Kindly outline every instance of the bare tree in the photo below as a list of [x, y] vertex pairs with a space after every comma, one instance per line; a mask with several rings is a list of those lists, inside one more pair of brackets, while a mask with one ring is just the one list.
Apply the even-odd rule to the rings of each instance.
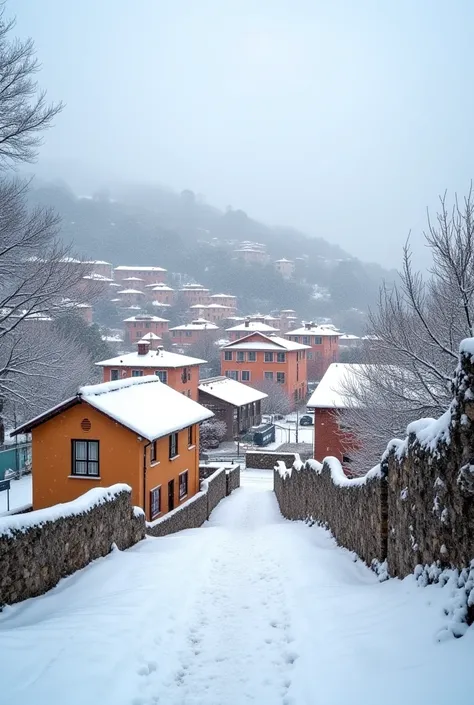
[[214, 418], [215, 419], [210, 419], [201, 423], [200, 428], [200, 452], [217, 447], [224, 438], [227, 432], [227, 426], [225, 422]]
[[33, 161], [40, 145], [42, 132], [49, 127], [62, 106], [47, 103], [45, 92], [39, 89], [34, 77], [39, 68], [31, 38], [23, 41], [11, 36], [16, 21], [6, 19], [4, 3], [0, 3], [0, 173], [0, 300], [0, 444], [3, 439], [3, 411], [13, 407], [32, 411], [49, 402], [70, 378], [72, 369], [82, 368], [81, 353], [68, 348], [65, 341], [60, 342], [40, 323], [34, 328], [35, 322], [55, 316], [81, 300], [81, 282], [85, 272], [80, 263], [58, 239], [58, 218], [50, 209], [38, 208], [29, 210], [27, 202], [28, 184], [9, 177], [7, 172], [20, 162]]
[[474, 198], [472, 187], [461, 204], [456, 197], [452, 206], [448, 206], [446, 195], [440, 198], [441, 209], [433, 222], [428, 214], [428, 227], [423, 236], [433, 259], [427, 277], [414, 269], [409, 241], [403, 249], [403, 264], [398, 281], [392, 288], [382, 287], [377, 309], [370, 314], [370, 331], [373, 336], [369, 353], [369, 364], [358, 367], [355, 377], [347, 378], [346, 394], [352, 401], [351, 408], [344, 413], [343, 425], [348, 425], [359, 439], [360, 447], [354, 453], [354, 471], [365, 472], [377, 462], [390, 438], [404, 434], [407, 423], [424, 416], [437, 416], [444, 410], [451, 397], [451, 381], [458, 358], [459, 343], [463, 338], [474, 336]]
[[290, 412], [292, 405], [290, 398], [282, 385], [271, 380], [264, 380], [253, 385], [260, 391], [268, 395], [266, 398], [261, 401], [261, 409], [263, 414], [276, 414], [285, 415]]

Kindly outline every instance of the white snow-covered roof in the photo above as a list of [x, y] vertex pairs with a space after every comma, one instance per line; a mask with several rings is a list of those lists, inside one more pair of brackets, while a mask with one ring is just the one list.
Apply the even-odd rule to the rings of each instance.
[[122, 279], [124, 280], [121, 281], [144, 281], [143, 278], [132, 276]]
[[109, 262], [108, 262], [101, 260], [86, 260], [82, 263], [87, 264], [104, 265], [108, 265], [111, 266], [113, 265]]
[[243, 333], [262, 332], [267, 333], [274, 332], [278, 332], [278, 329], [269, 325], [268, 324], [256, 321], [247, 321], [247, 322], [236, 325], [225, 330], [229, 332], [245, 332]]
[[166, 272], [167, 270], [163, 268], [159, 267], [149, 266], [126, 266], [123, 265], [115, 267], [115, 271], [142, 271], [147, 272], [151, 271], [156, 272]]
[[200, 381], [199, 390], [223, 401], [238, 407], [266, 398], [267, 394], [232, 379], [222, 376]]
[[249, 337], [255, 335], [251, 333], [246, 337], [224, 346], [222, 349], [229, 350], [254, 350], [259, 351], [290, 351], [310, 349], [310, 346], [287, 340], [278, 336], [274, 336], [270, 337], [260, 333], [261, 338], [257, 340], [248, 340]]
[[360, 340], [362, 339], [358, 336], [353, 334], [343, 334], [339, 336], [340, 341], [349, 340]]
[[151, 288], [153, 292], [154, 291], [174, 291], [174, 289], [163, 283], [156, 283], [158, 284], [147, 285], [147, 288]]
[[131, 289], [126, 289], [116, 292], [119, 294], [117, 295], [126, 294], [138, 294], [143, 295], [145, 294], [141, 291], [134, 289], [133, 289], [129, 288]]
[[216, 294], [212, 294], [210, 298], [237, 298], [236, 296], [231, 294], [226, 294], [218, 293]]
[[203, 364], [207, 361], [201, 359], [175, 353], [161, 349], [157, 350], [150, 350], [145, 354], [139, 354], [138, 351], [121, 355], [95, 363], [97, 366], [110, 367], [134, 367], [155, 369], [176, 368]]
[[158, 377], [153, 375], [82, 387], [78, 390], [80, 397], [89, 404], [143, 437], [151, 441], [212, 417], [213, 413], [194, 401], [161, 382]]
[[275, 261], [277, 263], [293, 263], [293, 261], [285, 258], [281, 258]]
[[190, 330], [217, 330], [218, 326], [208, 321], [201, 319], [197, 319], [191, 323], [181, 325], [170, 328], [170, 331], [174, 331], [183, 330], [183, 331]]
[[340, 332], [332, 325], [318, 325], [314, 324], [309, 327], [304, 326], [287, 332], [286, 335], [305, 335], [328, 336], [340, 336]]
[[161, 340], [161, 337], [158, 336], [152, 332], [149, 332], [142, 336], [140, 343], [142, 341], [148, 342], [146, 341], [155, 340]]
[[344, 391], [344, 383], [351, 379], [355, 379], [357, 374], [364, 366], [360, 364], [342, 363], [333, 363], [329, 367], [307, 403], [307, 407], [312, 408], [324, 408], [341, 409], [348, 408], [354, 405], [355, 401], [348, 398]]
[[83, 279], [103, 282], [110, 283], [114, 281], [110, 278], [105, 276], [97, 273], [91, 273], [93, 274], [83, 276]]
[[142, 314], [144, 315], [139, 315], [130, 317], [124, 320], [124, 322], [168, 322], [168, 320], [157, 316]]
[[181, 287], [181, 291], [190, 291], [188, 290], [195, 291], [211, 291], [203, 286], [204, 285], [198, 284], [186, 284]]
[[221, 304], [213, 303], [211, 304], [195, 304], [189, 307], [191, 309], [210, 309], [214, 310], [218, 309], [223, 310], [231, 310], [231, 308]]

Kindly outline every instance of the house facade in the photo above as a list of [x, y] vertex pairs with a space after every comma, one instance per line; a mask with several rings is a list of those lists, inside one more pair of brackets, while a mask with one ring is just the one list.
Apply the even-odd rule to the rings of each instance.
[[153, 344], [152, 334], [148, 334], [150, 338], [137, 342], [138, 351], [122, 355], [95, 363], [103, 369], [103, 382], [109, 382], [132, 377], [136, 378], [154, 374], [165, 384], [184, 395], [196, 401], [198, 401], [199, 367], [206, 362], [200, 359], [163, 350], [163, 348]]
[[316, 325], [313, 323], [305, 323], [302, 327], [289, 331], [284, 335], [287, 339], [310, 346], [307, 356], [308, 376], [308, 381], [319, 381], [323, 377], [330, 365], [338, 360], [339, 350], [339, 341], [340, 333], [332, 326], [326, 325]]
[[180, 297], [185, 304], [189, 307], [198, 304], [210, 304], [210, 290], [199, 284], [185, 284], [179, 291]]
[[126, 344], [134, 344], [144, 337], [148, 333], [153, 333], [161, 338], [164, 334], [168, 333], [169, 323], [168, 319], [163, 318], [146, 314], [139, 314], [131, 317], [124, 320], [125, 340]]
[[147, 520], [152, 521], [176, 507], [199, 491], [199, 423], [212, 416], [212, 412], [160, 382], [157, 377], [147, 377], [79, 388], [77, 395], [20, 427], [14, 433], [32, 433], [32, 493], [34, 510], [73, 500], [94, 487], [108, 487], [116, 483], [127, 483], [132, 489], [132, 502], [144, 510]]
[[275, 336], [271, 337], [257, 331], [226, 345], [221, 348], [221, 374], [237, 381], [256, 386], [275, 383], [280, 385], [288, 397], [291, 407], [295, 407], [306, 398], [307, 384], [306, 352], [310, 347]]
[[261, 403], [267, 396], [266, 394], [234, 380], [223, 376], [200, 380], [198, 401], [203, 406], [213, 412], [216, 418], [226, 424], [227, 431], [224, 440], [231, 441], [247, 431], [253, 426], [258, 426], [262, 422]]
[[216, 340], [219, 329], [217, 325], [206, 320], [202, 319], [195, 319], [190, 323], [170, 328], [169, 330], [172, 342], [178, 346], [184, 347], [200, 343], [207, 340]]
[[122, 265], [114, 268], [114, 280], [120, 284], [125, 279], [131, 277], [136, 277], [142, 279], [145, 285], [150, 284], [164, 282], [166, 279], [167, 270], [161, 267], [147, 266], [128, 266]]
[[361, 365], [344, 363], [333, 363], [328, 368], [321, 381], [307, 403], [307, 407], [314, 410], [314, 458], [321, 461], [327, 456], [335, 456], [344, 467], [350, 467], [351, 453], [357, 445], [357, 441], [353, 434], [344, 425], [344, 410], [348, 408], [354, 403], [347, 395], [347, 391], [344, 386], [346, 382], [354, 378]]

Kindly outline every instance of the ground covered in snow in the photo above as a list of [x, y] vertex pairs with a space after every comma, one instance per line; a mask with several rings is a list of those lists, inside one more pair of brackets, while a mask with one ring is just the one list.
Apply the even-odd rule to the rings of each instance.
[[[32, 504], [32, 478], [31, 474], [22, 476], [19, 480], [10, 480], [10, 491], [9, 504], [10, 510], [17, 510]], [[7, 491], [5, 491], [0, 493], [0, 516], [7, 512], [8, 503], [7, 502]]]
[[336, 547], [327, 531], [281, 518], [271, 487], [271, 473], [248, 471], [243, 474], [243, 487], [220, 504], [205, 527], [162, 538], [149, 538], [126, 552], [116, 551], [65, 580], [46, 595], [4, 610], [0, 617], [0, 702], [16, 705], [83, 705], [90, 702], [100, 705], [300, 705], [406, 705], [469, 702], [469, 676], [474, 650], [474, 629], [461, 639], [438, 643], [434, 637], [446, 619], [442, 610], [449, 597], [441, 587], [418, 588], [412, 578], [379, 583], [374, 574], [347, 552]]

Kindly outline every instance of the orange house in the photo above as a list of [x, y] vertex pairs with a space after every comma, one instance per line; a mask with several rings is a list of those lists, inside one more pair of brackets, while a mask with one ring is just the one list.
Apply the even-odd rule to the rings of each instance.
[[311, 349], [307, 354], [308, 364], [308, 379], [311, 381], [320, 381], [331, 364], [337, 361], [339, 352], [339, 341], [340, 333], [336, 330], [334, 326], [326, 325], [316, 325], [313, 323], [305, 323], [303, 327], [290, 331], [284, 335], [290, 340], [307, 345], [310, 345]]
[[169, 329], [173, 343], [179, 346], [189, 346], [209, 339], [213, 340], [217, 338], [218, 326], [204, 319], [195, 319], [191, 323], [173, 327]]
[[206, 362], [200, 359], [166, 351], [161, 347], [154, 346], [150, 336], [150, 340], [142, 340], [138, 342], [138, 351], [98, 362], [95, 364], [103, 369], [103, 381], [107, 382], [132, 377], [136, 378], [148, 375], [155, 375], [165, 384], [196, 401], [198, 400], [199, 366]]
[[32, 433], [32, 481], [34, 510], [73, 500], [94, 487], [106, 487], [122, 482], [131, 486], [133, 503], [143, 508], [148, 521], [152, 521], [178, 506], [199, 491], [199, 423], [212, 416], [212, 412], [160, 382], [157, 377], [145, 377], [137, 379], [128, 379], [113, 383], [82, 387], [75, 396], [16, 429], [13, 434]]
[[152, 284], [146, 286], [146, 293], [149, 300], [161, 304], [168, 306], [172, 306], [175, 302], [175, 290], [163, 283], [159, 284]]
[[122, 283], [124, 279], [131, 277], [136, 277], [142, 279], [145, 286], [148, 284], [165, 282], [167, 270], [161, 267], [147, 266], [119, 266], [114, 269], [114, 280], [119, 283]]
[[190, 307], [196, 304], [208, 304], [210, 297], [210, 290], [199, 284], [186, 284], [179, 290], [181, 299]]
[[125, 329], [125, 340], [128, 344], [135, 343], [145, 335], [150, 332], [160, 337], [167, 333], [169, 321], [166, 319], [156, 316], [145, 314], [141, 314], [124, 319]]
[[344, 427], [344, 409], [348, 408], [353, 404], [344, 387], [345, 381], [355, 376], [360, 365], [344, 363], [336, 363], [330, 365], [319, 384], [307, 403], [308, 409], [314, 409], [314, 458], [321, 461], [327, 456], [335, 456], [346, 468], [350, 467], [351, 460], [350, 455], [356, 446], [357, 441], [348, 429]]
[[281, 384], [289, 399], [292, 407], [297, 406], [299, 402], [305, 399], [307, 391], [306, 353], [309, 346], [304, 345], [275, 336], [270, 337], [259, 332], [255, 332], [234, 342], [229, 343], [221, 348], [221, 374], [231, 378], [257, 387], [261, 384], [277, 383]]

